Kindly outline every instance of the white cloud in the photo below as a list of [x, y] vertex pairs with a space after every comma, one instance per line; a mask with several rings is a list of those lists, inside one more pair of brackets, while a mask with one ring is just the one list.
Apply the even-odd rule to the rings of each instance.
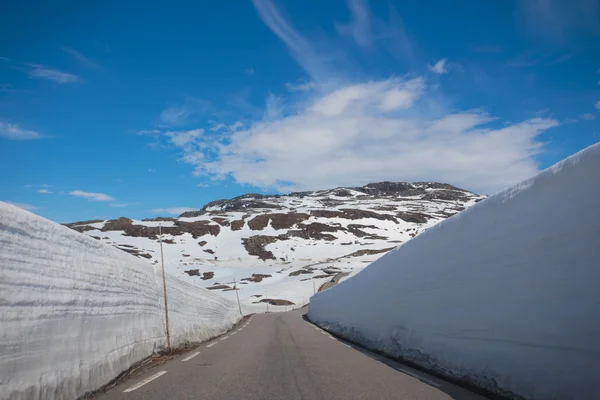
[[69, 54], [83, 65], [88, 68], [101, 69], [101, 66], [91, 60], [85, 56], [81, 53], [70, 47], [66, 46], [61, 49]]
[[240, 121], [236, 121], [230, 125], [227, 125], [223, 123], [220, 123], [216, 124], [209, 129], [214, 132], [222, 131], [229, 132], [233, 132], [243, 127], [245, 125]]
[[127, 207], [130, 205], [126, 203], [118, 203], [116, 204], [109, 204], [109, 206], [115, 208], [120, 208]]
[[37, 132], [33, 131], [24, 129], [15, 124], [0, 122], [0, 136], [10, 140], [27, 140], [40, 139], [43, 137]]
[[371, 22], [372, 17], [369, 9], [363, 0], [348, 0], [348, 6], [351, 12], [352, 18], [352, 22], [347, 25], [338, 24], [336, 27], [337, 31], [341, 34], [345, 34], [351, 36], [357, 44], [364, 47], [370, 45], [372, 41]]
[[42, 189], [38, 190], [38, 193], [45, 194], [49, 194], [53, 193], [53, 192], [47, 189]]
[[244, 69], [244, 73], [246, 73], [248, 75], [253, 75], [255, 74], [255, 70], [253, 68], [249, 67], [249, 68]]
[[429, 65], [428, 68], [431, 71], [439, 75], [440, 75], [448, 73], [447, 62], [447, 58], [446, 60], [445, 58], [438, 61], [433, 65]]
[[[533, 156], [542, 151], [543, 144], [535, 139], [544, 131], [559, 124], [551, 118], [535, 118], [516, 123], [502, 122], [480, 110], [447, 112], [436, 95], [428, 90], [422, 77], [409, 80], [393, 79], [346, 86], [326, 94], [316, 95], [305, 104], [294, 104], [291, 108], [294, 112], [283, 113], [277, 118], [259, 120], [230, 135], [221, 143], [207, 143], [184, 147], [183, 161], [195, 165], [195, 174], [221, 180], [229, 175], [238, 183], [283, 191], [312, 189], [364, 184], [375, 181], [436, 181], [447, 182], [482, 192], [490, 193], [533, 175], [539, 170]], [[206, 148], [212, 153], [207, 155]]]
[[156, 169], [154, 168], [150, 168], [149, 167], [148, 172], [152, 173], [156, 172]]
[[198, 210], [197, 208], [181, 207], [173, 207], [171, 208], [160, 208], [152, 209], [152, 212], [159, 213], [167, 213], [173, 215], [178, 215], [188, 211], [191, 211]]
[[18, 203], [7, 201], [6, 203], [10, 204], [17, 207], [21, 208], [28, 211], [33, 211], [39, 209], [39, 207], [30, 204], [22, 203]]
[[68, 193], [69, 195], [83, 198], [94, 201], [110, 201], [114, 200], [114, 198], [108, 195], [101, 193], [87, 192], [79, 190], [75, 190]]
[[321, 82], [331, 78], [326, 60], [318, 54], [310, 42], [297, 32], [291, 24], [282, 17], [277, 8], [271, 0], [253, 0], [253, 3], [262, 21], [283, 41], [294, 58], [314, 80]]
[[294, 92], [298, 91], [299, 92], [307, 92], [312, 90], [316, 88], [317, 86], [316, 82], [310, 81], [306, 81], [308, 82], [287, 83], [285, 84], [285, 88], [289, 91]]
[[30, 78], [50, 80], [60, 84], [71, 83], [80, 81], [80, 78], [78, 76], [68, 73], [62, 72], [56, 69], [51, 68], [40, 64], [26, 64], [29, 68], [28, 72], [27, 72]]
[[166, 136], [170, 138], [170, 140], [175, 146], [179, 147], [183, 147], [187, 145], [191, 144], [197, 141], [201, 137], [204, 132], [204, 129], [192, 129], [194, 130], [180, 131], [170, 131], [165, 133]]
[[180, 126], [195, 122], [199, 117], [208, 112], [211, 108], [210, 102], [199, 99], [191, 98], [187, 98], [183, 104], [175, 105], [170, 106], [161, 112], [160, 117], [161, 122], [171, 126]]
[[148, 130], [142, 130], [134, 131], [133, 133], [137, 135], [144, 136], [149, 136], [158, 135], [162, 132], [160, 130], [156, 129], [150, 129]]
[[593, 114], [589, 113], [586, 113], [582, 115], [582, 119], [587, 120], [593, 120], [597, 117]]
[[600, 101], [597, 101], [595, 104], [595, 108], [598, 110], [600, 110]]

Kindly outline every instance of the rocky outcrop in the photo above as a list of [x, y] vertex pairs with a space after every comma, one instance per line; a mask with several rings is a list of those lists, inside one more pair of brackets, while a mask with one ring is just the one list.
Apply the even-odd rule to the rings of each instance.
[[271, 251], [265, 250], [265, 246], [272, 243], [276, 242], [279, 237], [260, 235], [256, 235], [248, 238], [242, 239], [242, 243], [249, 255], [257, 256], [260, 259], [264, 261], [268, 259], [276, 260], [276, 258]]

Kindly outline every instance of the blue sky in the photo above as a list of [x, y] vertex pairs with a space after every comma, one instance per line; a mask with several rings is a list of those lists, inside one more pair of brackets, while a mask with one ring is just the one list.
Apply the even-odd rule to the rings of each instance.
[[360, 185], [375, 181], [443, 181], [488, 194], [521, 180], [600, 140], [600, 1], [421, 1], [253, 1], [225, 2], [140, 2], [99, 3], [83, 2], [39, 3], [3, 2], [0, 9], [0, 198], [59, 222], [125, 216], [136, 218], [177, 214], [186, 209], [197, 209], [207, 202], [251, 192], [277, 192]]

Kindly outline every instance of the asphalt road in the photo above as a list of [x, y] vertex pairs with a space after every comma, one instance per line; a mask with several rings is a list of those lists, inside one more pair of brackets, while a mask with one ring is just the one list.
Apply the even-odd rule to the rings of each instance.
[[[456, 386], [400, 364], [377, 356], [338, 340], [302, 319], [302, 311], [256, 315], [230, 333], [178, 356], [167, 362], [148, 369], [141, 375], [124, 381], [107, 392], [93, 398], [105, 400], [189, 400], [194, 399], [213, 400], [231, 400], [235, 399], [264, 400], [300, 399], [309, 400], [342, 399], [346, 400], [391, 399], [485, 399], [483, 397]], [[154, 377], [151, 381], [141, 386], [139, 384]]]
[[326, 282], [322, 285], [321, 286], [318, 291], [320, 292], [324, 290], [328, 289], [338, 284], [341, 278], [345, 276], [349, 275], [349, 272], [342, 272], [344, 273], [339, 273], [335, 275], [333, 279], [327, 282]]

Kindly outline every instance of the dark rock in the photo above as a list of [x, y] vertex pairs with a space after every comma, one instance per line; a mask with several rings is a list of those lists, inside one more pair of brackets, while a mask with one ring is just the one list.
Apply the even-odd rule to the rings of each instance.
[[141, 221], [150, 222], [157, 222], [174, 221], [175, 219], [176, 218], [168, 217], [157, 217], [153, 218], [146, 218]]
[[288, 276], [298, 276], [302, 274], [313, 274], [313, 272], [305, 269], [299, 269], [301, 270], [297, 270], [290, 273], [289, 274]]
[[276, 242], [280, 238], [274, 236], [256, 235], [248, 238], [243, 238], [242, 242], [245, 248], [249, 255], [257, 256], [260, 259], [264, 261], [268, 259], [272, 259], [275, 260], [276, 258], [271, 251], [265, 250], [265, 246], [272, 243]]
[[210, 254], [214, 254], [215, 252], [211, 249], [207, 249], [203, 250], [203, 251]]
[[198, 245], [202, 247], [206, 245], [207, 243], [207, 241], [200, 241], [199, 243], [198, 241]]
[[389, 247], [391, 248], [379, 249], [367, 249], [359, 250], [341, 258], [348, 257], [357, 257], [367, 255], [371, 255], [388, 252], [389, 251], [394, 249], [397, 247]]
[[242, 229], [245, 223], [245, 220], [243, 219], [239, 219], [241, 220], [236, 220], [231, 222], [231, 230], [233, 231], [237, 231]]
[[214, 276], [214, 272], [210, 271], [206, 272], [203, 272], [203, 277], [202, 275], [201, 279], [206, 280], [212, 279]]
[[230, 223], [228, 219], [227, 218], [219, 217], [215, 217], [211, 220], [219, 224], [220, 226], [225, 227], [230, 225]]
[[269, 303], [270, 305], [277, 306], [295, 305], [296, 304], [288, 300], [280, 299], [274, 299], [264, 298], [266, 299], [262, 299], [257, 302], [253, 302], [253, 304], [262, 303]]
[[231, 287], [227, 285], [217, 285], [215, 286], [207, 287], [208, 290], [212, 290], [227, 289], [231, 289]]
[[200, 272], [199, 269], [192, 269], [188, 270], [183, 271], [188, 274], [190, 276], [200, 276]]
[[269, 274], [252, 274], [252, 276], [248, 278], [242, 278], [241, 281], [257, 282], [261, 282], [263, 279], [268, 278], [273, 276]]
[[406, 222], [415, 223], [425, 223], [430, 219], [434, 217], [428, 214], [412, 212], [400, 212], [396, 214], [399, 218]]

